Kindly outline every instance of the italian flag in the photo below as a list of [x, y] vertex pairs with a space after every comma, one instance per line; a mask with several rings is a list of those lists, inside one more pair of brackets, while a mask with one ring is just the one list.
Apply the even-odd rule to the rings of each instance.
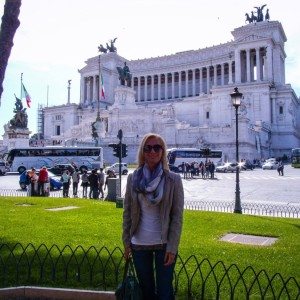
[[22, 95], [23, 95], [25, 96], [21, 98], [23, 99], [25, 97], [26, 99], [27, 107], [30, 108], [31, 102], [31, 98], [25, 87], [23, 83], [22, 84]]
[[102, 74], [100, 74], [101, 86], [100, 97], [101, 99], [105, 99], [105, 93], [103, 79]]

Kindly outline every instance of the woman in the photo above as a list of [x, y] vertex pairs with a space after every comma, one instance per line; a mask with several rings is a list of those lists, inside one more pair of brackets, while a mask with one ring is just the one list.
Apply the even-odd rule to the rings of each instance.
[[[124, 257], [127, 259], [132, 255], [139, 282], [143, 293], [143, 299], [159, 299], [163, 300], [174, 299], [174, 295], [172, 283], [173, 277], [173, 272], [181, 234], [184, 197], [183, 187], [180, 175], [174, 173], [169, 170], [166, 152], [166, 145], [162, 137], [156, 134], [151, 133], [144, 136], [139, 148], [138, 157], [138, 169], [128, 176], [127, 185], [124, 203], [123, 224], [123, 241], [125, 249]], [[155, 265], [155, 276], [154, 271], [153, 261]]]

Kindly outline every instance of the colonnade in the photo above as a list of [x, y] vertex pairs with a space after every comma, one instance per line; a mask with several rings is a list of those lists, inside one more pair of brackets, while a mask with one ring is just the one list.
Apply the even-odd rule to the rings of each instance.
[[234, 82], [235, 72], [235, 66], [234, 62], [228, 62], [226, 63], [213, 65], [180, 71], [167, 72], [160, 74], [156, 74], [137, 76], [133, 76], [133, 87], [136, 92], [136, 101], [139, 102], [147, 101], [164, 100], [198, 96], [202, 94], [208, 94], [213, 86], [221, 86], [230, 84]]
[[[233, 60], [227, 61], [223, 63], [215, 63], [211, 61], [210, 65], [182, 70], [176, 70], [168, 71], [157, 74], [146, 74], [138, 75], [132, 74], [133, 82], [132, 87], [136, 92], [136, 102], [177, 99], [197, 96], [203, 94], [210, 94], [212, 87], [216, 87], [236, 83], [244, 83], [257, 82], [266, 80], [273, 81], [273, 50], [271, 46], [261, 46], [254, 48], [235, 49]], [[81, 77], [81, 102], [88, 103], [99, 100], [99, 75]]]

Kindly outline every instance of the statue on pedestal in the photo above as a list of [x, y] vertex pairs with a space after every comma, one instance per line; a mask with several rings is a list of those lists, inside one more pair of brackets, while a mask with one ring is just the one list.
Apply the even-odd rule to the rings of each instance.
[[16, 129], [15, 128], [27, 129], [28, 119], [26, 108], [23, 108], [23, 105], [21, 100], [15, 96], [16, 100], [15, 104], [15, 108], [13, 111], [15, 114], [13, 118], [13, 119], [10, 120], [10, 128]]

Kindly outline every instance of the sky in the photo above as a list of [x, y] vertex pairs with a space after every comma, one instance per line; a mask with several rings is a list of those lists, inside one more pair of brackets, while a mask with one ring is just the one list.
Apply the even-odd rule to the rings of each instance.
[[[68, 92], [68, 80], [72, 79], [71, 86], [71, 103], [79, 103], [80, 79], [78, 70], [85, 66], [85, 61], [89, 58], [98, 55], [98, 46], [107, 42], [117, 36], [116, 46], [118, 54], [129, 60], [162, 56], [184, 51], [200, 49], [233, 40], [231, 33], [235, 28], [245, 25], [245, 13], [250, 13], [257, 6], [268, 5], [270, 16], [270, 20], [281, 22], [288, 40], [285, 45], [286, 59], [286, 83], [290, 83], [299, 98], [300, 95], [300, 31], [298, 22], [300, 2], [296, 0], [271, 0], [263, 2], [248, 0], [128, 0], [23, 0], [19, 18], [21, 23], [14, 37], [14, 43], [7, 67], [3, 86], [4, 90], [1, 98], [0, 117], [0, 140], [4, 132], [3, 126], [12, 118], [15, 100], [14, 94], [20, 96], [21, 88], [20, 77], [23, 72], [23, 82], [32, 100], [31, 108], [27, 109], [29, 123], [28, 128], [35, 134], [37, 130], [37, 109], [39, 104], [53, 106], [67, 103]], [[0, 0], [0, 16], [3, 15], [5, 0]]]

